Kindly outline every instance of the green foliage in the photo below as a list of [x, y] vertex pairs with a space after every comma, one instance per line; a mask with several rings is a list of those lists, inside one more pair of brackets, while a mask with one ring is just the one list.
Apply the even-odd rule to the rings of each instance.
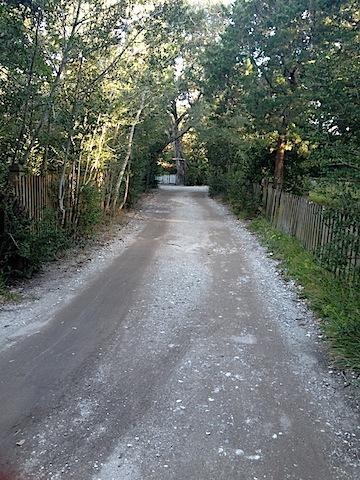
[[3, 275], [1, 273], [0, 276], [0, 305], [3, 303], [13, 302], [17, 302], [20, 301], [21, 297], [19, 294], [10, 291], [8, 287], [5, 279]]
[[94, 227], [102, 221], [104, 215], [101, 203], [101, 192], [96, 186], [89, 184], [82, 188], [79, 201], [80, 202], [79, 209], [81, 213], [78, 218], [78, 222], [76, 226], [75, 235], [78, 236], [88, 236], [93, 233]]
[[209, 178], [209, 167], [206, 148], [205, 149], [205, 144], [201, 143], [196, 133], [189, 133], [184, 136], [183, 144], [184, 152], [187, 162], [186, 181], [187, 185], [207, 185]]
[[[338, 270], [346, 278], [356, 287], [360, 288], [360, 267], [359, 263], [360, 239], [358, 229], [360, 214], [360, 203], [359, 190], [351, 184], [343, 186], [342, 190], [336, 192], [331, 199], [331, 203], [326, 206], [325, 211], [325, 218], [328, 225], [331, 225], [332, 231], [332, 236], [330, 242], [319, 250], [318, 255], [322, 264], [332, 271]], [[352, 259], [351, 266], [349, 266], [349, 259]]]
[[6, 190], [0, 193], [0, 273], [1, 277], [6, 279], [10, 275], [16, 275], [21, 271], [27, 269], [27, 261], [23, 259], [19, 253], [19, 242], [30, 230], [30, 222], [23, 208], [10, 192]]
[[[66, 249], [70, 244], [70, 239], [68, 234], [63, 229], [59, 227], [57, 218], [53, 211], [48, 210], [44, 212], [43, 219], [38, 222], [31, 229], [23, 230], [18, 230], [14, 237], [19, 245], [18, 255], [26, 261], [27, 267], [25, 273], [28, 275], [39, 269], [42, 264], [55, 259], [58, 253]], [[25, 272], [18, 272], [19, 275]]]
[[246, 218], [254, 215], [258, 208], [257, 199], [253, 191], [252, 179], [246, 172], [245, 168], [239, 169], [237, 165], [231, 165], [226, 176], [227, 189], [226, 190], [226, 198], [231, 205], [236, 214], [242, 212], [242, 216]]
[[43, 219], [36, 223], [32, 223], [24, 210], [10, 193], [6, 195], [2, 197], [0, 204], [0, 209], [3, 219], [1, 227], [0, 248], [0, 276], [4, 281], [10, 278], [22, 276], [29, 276], [35, 271], [39, 269], [42, 263], [53, 260], [59, 252], [69, 246], [69, 236], [60, 226], [55, 212], [49, 210], [44, 212]]
[[[121, 0], [114, 2], [99, 0], [51, 0], [47, 2], [0, 2], [0, 188], [8, 186], [10, 165], [20, 165], [26, 174], [52, 173], [56, 179], [53, 198], [55, 220], [75, 237], [86, 236], [103, 217], [102, 208], [108, 214], [115, 214], [119, 205], [134, 203], [142, 191], [154, 185], [158, 158], [163, 154], [165, 160], [184, 154], [188, 161], [187, 180], [190, 185], [209, 182], [211, 193], [224, 195], [234, 208], [252, 214], [258, 208], [252, 185], [273, 176], [279, 152], [284, 151], [285, 163], [284, 189], [301, 195], [311, 189], [312, 198], [322, 199], [331, 206], [340, 200], [331, 195], [350, 183], [359, 192], [359, 145], [360, 139], [358, 6], [354, 1], [293, 0], [237, 0], [227, 9], [216, 6], [190, 7], [189, 2], [180, 0]], [[34, 231], [23, 214], [16, 233], [1, 240], [6, 259], [12, 256], [19, 235], [24, 261], [36, 264], [40, 261], [32, 258], [30, 237]], [[57, 250], [57, 238], [49, 230], [47, 234]], [[325, 179], [328, 186], [325, 193], [317, 187]], [[176, 144], [176, 155], [169, 147]], [[9, 219], [13, 207], [10, 199]], [[129, 192], [125, 185], [130, 177]]]
[[[150, 188], [155, 185], [155, 176], [151, 170], [152, 165], [151, 158], [147, 157], [140, 158], [136, 158], [133, 165], [130, 180], [130, 192], [129, 197], [128, 204], [132, 206], [135, 204], [139, 197], [146, 189]], [[152, 168], [155, 168], [154, 164]]]
[[335, 182], [327, 177], [312, 183], [309, 194], [309, 198], [316, 203], [329, 206], [333, 208], [342, 209], [342, 208], [357, 209], [360, 201], [360, 191], [356, 183], [343, 181], [339, 182], [340, 181]]
[[2, 302], [2, 300], [6, 300], [5, 301], [9, 300], [8, 295], [8, 291], [4, 277], [0, 273], [0, 305]]
[[[10, 166], [20, 167], [24, 175], [51, 174], [52, 191], [51, 200], [54, 216], [51, 221], [47, 218], [38, 225], [32, 225], [26, 214], [26, 198], [20, 216], [16, 214], [9, 196], [4, 200], [7, 219], [6, 231], [1, 239], [1, 267], [7, 275], [31, 271], [56, 253], [68, 235], [77, 239], [91, 234], [96, 224], [103, 220], [104, 214], [115, 215], [120, 205], [133, 203], [142, 191], [155, 184], [156, 159], [168, 140], [168, 106], [179, 88], [176, 76], [176, 61], [183, 52], [192, 32], [200, 31], [191, 16], [190, 7], [181, 0], [121, 0], [114, 2], [99, 0], [52, 0], [48, 2], [0, 2], [0, 188], [11, 190]], [[129, 173], [130, 179], [129, 192], [126, 186]], [[43, 240], [44, 250], [38, 247]]]
[[203, 157], [198, 154], [194, 155], [196, 156], [191, 156], [187, 157], [187, 172], [186, 181], [187, 185], [193, 186], [202, 185], [207, 185], [209, 176], [208, 169], [208, 163], [207, 159]]
[[[298, 194], [306, 192], [311, 186], [310, 179], [327, 177], [335, 183], [346, 180], [359, 181], [360, 108], [358, 95], [359, 85], [359, 66], [358, 5], [350, 0], [342, 2], [306, 1], [262, 1], [260, 6], [258, 0], [237, 0], [229, 10], [227, 27], [216, 44], [209, 47], [204, 59], [203, 91], [212, 117], [211, 135], [216, 137], [216, 132], [227, 129], [230, 135], [243, 138], [243, 144], [234, 145], [240, 155], [246, 153], [249, 142], [257, 149], [259, 142], [265, 148], [266, 164], [262, 166], [263, 177], [274, 176], [275, 158], [280, 148], [278, 142], [280, 137], [284, 139], [285, 174], [284, 188]], [[227, 169], [228, 155], [210, 160], [215, 171]]]
[[321, 325], [332, 348], [334, 359], [340, 368], [351, 368], [360, 372], [360, 324], [359, 319], [360, 311], [360, 297], [359, 290], [351, 287], [338, 280], [333, 274], [319, 265], [311, 254], [305, 251], [295, 239], [276, 230], [264, 219], [258, 218], [251, 222], [250, 229], [260, 235], [260, 237], [273, 253], [275, 258], [280, 260], [285, 276], [295, 279], [297, 283], [302, 286], [301, 295], [308, 300], [311, 307], [317, 312], [321, 319]]
[[261, 180], [263, 174], [267, 167], [269, 159], [266, 149], [266, 143], [260, 138], [247, 138], [242, 131], [217, 125], [218, 116], [208, 118], [206, 129], [200, 133], [206, 146], [206, 154], [209, 161], [209, 178], [210, 194], [215, 195], [219, 194], [225, 197], [235, 210], [244, 212], [247, 216], [255, 213], [258, 207], [257, 200], [254, 195], [253, 184]]

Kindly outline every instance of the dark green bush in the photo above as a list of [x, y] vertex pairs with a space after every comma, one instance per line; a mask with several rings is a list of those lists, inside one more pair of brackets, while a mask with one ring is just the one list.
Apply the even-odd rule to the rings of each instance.
[[32, 228], [19, 233], [19, 248], [18, 253], [22, 258], [27, 260], [28, 266], [31, 272], [40, 268], [41, 264], [48, 261], [54, 260], [59, 252], [69, 247], [70, 242], [70, 238], [67, 232], [58, 225], [57, 217], [54, 211], [50, 210], [46, 210], [42, 220], [34, 224]]
[[103, 211], [101, 203], [101, 193], [97, 187], [89, 184], [84, 186], [81, 192], [80, 199], [80, 207], [79, 209], [80, 213], [75, 234], [76, 237], [83, 236], [87, 236], [92, 234], [95, 226], [101, 222], [103, 218]]
[[56, 212], [49, 210], [44, 212], [42, 220], [35, 223], [32, 223], [24, 209], [13, 196], [11, 192], [2, 193], [0, 200], [1, 223], [0, 228], [0, 274], [4, 282], [14, 277], [29, 276], [35, 271], [39, 269], [42, 263], [48, 261], [53, 260], [59, 252], [69, 246], [69, 235], [59, 226]]

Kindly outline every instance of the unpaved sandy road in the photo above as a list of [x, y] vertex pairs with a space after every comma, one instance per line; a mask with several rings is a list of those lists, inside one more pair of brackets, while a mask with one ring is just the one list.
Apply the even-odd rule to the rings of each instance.
[[22, 479], [129, 480], [255, 480], [266, 479], [327, 480], [360, 478], [357, 444], [359, 430], [355, 410], [348, 405], [344, 389], [328, 370], [314, 320], [291, 287], [284, 283], [254, 237], [230, 215], [225, 207], [208, 198], [205, 189], [169, 188], [160, 190], [143, 208], [140, 228], [109, 266], [81, 285], [69, 301], [45, 310], [36, 331], [27, 329], [4, 347], [0, 354], [0, 471], [19, 472]]

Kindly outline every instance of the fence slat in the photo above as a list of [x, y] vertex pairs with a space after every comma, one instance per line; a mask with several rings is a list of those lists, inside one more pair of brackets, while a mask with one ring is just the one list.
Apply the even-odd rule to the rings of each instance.
[[52, 182], [52, 178], [51, 175], [40, 176], [30, 175], [25, 175], [20, 173], [13, 179], [14, 190], [14, 194], [18, 201], [26, 211], [30, 219], [35, 223], [43, 218], [44, 210], [47, 208], [54, 208], [53, 202], [49, 194], [49, 189]]
[[[339, 211], [331, 215], [327, 215], [325, 207], [313, 203], [307, 198], [295, 195], [273, 188], [272, 184], [263, 181], [263, 191], [259, 193], [259, 185], [253, 186], [257, 198], [262, 200], [263, 213], [270, 223], [276, 228], [296, 238], [308, 251], [312, 252], [319, 262], [336, 275], [354, 284], [359, 281], [360, 256], [359, 225], [358, 221], [353, 224], [349, 221], [349, 215]], [[331, 261], [329, 252], [335, 252], [336, 261]], [[342, 233], [346, 227], [349, 240], [347, 241]]]

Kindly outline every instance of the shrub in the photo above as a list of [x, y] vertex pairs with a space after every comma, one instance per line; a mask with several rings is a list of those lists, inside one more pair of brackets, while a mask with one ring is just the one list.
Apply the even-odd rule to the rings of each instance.
[[79, 209], [80, 213], [76, 231], [75, 233], [77, 237], [80, 236], [86, 236], [90, 235], [93, 231], [95, 226], [100, 223], [103, 217], [103, 212], [101, 204], [101, 193], [97, 187], [89, 184], [84, 186], [81, 192]]
[[2, 194], [0, 201], [1, 220], [0, 231], [1, 235], [0, 242], [0, 274], [4, 282], [13, 277], [29, 276], [40, 267], [43, 262], [51, 260], [55, 258], [59, 251], [65, 248], [69, 245], [69, 236], [58, 224], [56, 213], [51, 210], [45, 211], [42, 220], [32, 223], [25, 211], [11, 193], [7, 192]]

